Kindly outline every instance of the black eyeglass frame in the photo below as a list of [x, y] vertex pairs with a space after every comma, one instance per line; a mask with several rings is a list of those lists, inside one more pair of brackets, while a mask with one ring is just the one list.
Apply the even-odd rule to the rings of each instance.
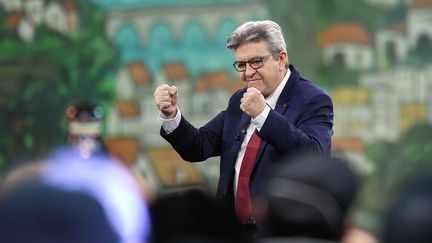
[[[262, 57], [254, 57], [246, 61], [237, 61], [233, 63], [234, 68], [239, 72], [243, 72], [246, 71], [246, 64], [250, 64], [248, 65], [255, 70], [256, 70], [262, 67], [267, 59], [273, 55], [272, 53]], [[244, 65], [243, 68], [241, 68], [237, 65], [241, 64]]]

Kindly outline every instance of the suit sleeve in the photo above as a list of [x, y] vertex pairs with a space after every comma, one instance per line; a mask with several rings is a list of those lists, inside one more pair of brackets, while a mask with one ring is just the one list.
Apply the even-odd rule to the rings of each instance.
[[223, 126], [225, 111], [222, 111], [204, 126], [198, 129], [191, 124], [182, 116], [179, 126], [172, 132], [168, 135], [162, 128], [160, 132], [162, 137], [166, 139], [184, 160], [191, 162], [203, 161], [211, 157], [217, 156], [221, 155], [221, 143]]
[[289, 111], [284, 115], [281, 114], [273, 110], [271, 110], [263, 126], [259, 133], [261, 137], [277, 150], [281, 152], [300, 151], [327, 154], [329, 154], [331, 150], [331, 137], [333, 133], [332, 129], [333, 125], [333, 105], [329, 96], [325, 94], [318, 94], [306, 100], [297, 119], [293, 122], [288, 119]]
[[[227, 123], [234, 123], [235, 127], [237, 126], [237, 122], [231, 119], [230, 122], [227, 121], [229, 116], [232, 117], [234, 113], [241, 117], [241, 111], [239, 107], [240, 100], [245, 89], [237, 91], [230, 99], [226, 110], [222, 111], [215, 117], [202, 127], [198, 129], [191, 124], [182, 116], [179, 126], [169, 134], [166, 134], [162, 128], [160, 133], [163, 138], [167, 140], [183, 159], [190, 162], [196, 162], [203, 161], [211, 157], [222, 156], [224, 144], [223, 137], [233, 135], [230, 133], [223, 132], [226, 127]], [[225, 142], [225, 148], [227, 145]]]

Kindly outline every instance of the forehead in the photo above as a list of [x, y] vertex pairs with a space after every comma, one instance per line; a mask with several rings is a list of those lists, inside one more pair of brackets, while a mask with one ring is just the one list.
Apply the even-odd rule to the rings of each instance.
[[261, 41], [259, 42], [251, 42], [245, 43], [239, 46], [235, 51], [235, 56], [237, 61], [245, 61], [250, 59], [250, 58], [264, 56], [269, 54], [268, 47], [267, 43], [265, 41]]

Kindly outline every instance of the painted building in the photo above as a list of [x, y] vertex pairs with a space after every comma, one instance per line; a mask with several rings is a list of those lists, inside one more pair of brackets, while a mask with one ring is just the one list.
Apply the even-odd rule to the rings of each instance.
[[35, 25], [41, 24], [44, 20], [45, 6], [44, 8], [45, 1], [43, 0], [28, 0], [24, 3], [24, 7], [23, 7], [25, 14], [30, 22]]
[[374, 65], [373, 58], [373, 50], [369, 35], [365, 28], [359, 24], [351, 22], [341, 22], [343, 23], [338, 23], [331, 26], [319, 36], [319, 44], [323, 51], [323, 60], [326, 65], [333, 66], [355, 70], [365, 70], [369, 69]]
[[336, 23], [324, 31], [319, 37], [318, 43], [322, 49], [323, 61], [327, 66], [337, 66], [353, 70], [368, 70], [374, 68], [387, 68], [404, 63], [405, 59], [410, 51], [420, 47], [427, 47], [432, 45], [432, 0], [412, 0], [403, 5], [396, 5], [386, 18], [390, 19], [386, 25], [371, 37], [366, 29], [358, 23], [348, 22], [344, 22]]
[[[396, 141], [410, 128], [418, 123], [431, 122], [432, 113], [431, 98], [432, 90], [431, 67], [422, 68], [405, 66], [405, 60], [409, 52], [420, 46], [432, 46], [431, 30], [432, 0], [414, 0], [405, 6], [400, 5], [386, 17], [393, 20], [375, 34], [375, 48], [371, 44], [370, 52], [376, 52], [375, 61], [369, 63], [369, 67], [363, 66], [363, 71], [359, 78], [359, 86], [351, 88], [338, 87], [331, 91], [331, 95], [334, 101], [335, 115], [335, 132], [334, 136], [338, 139], [347, 138], [358, 138], [368, 143], [379, 140]], [[367, 34], [360, 26], [353, 24], [339, 23], [332, 26], [320, 36], [319, 41], [323, 49], [324, 62], [328, 65], [339, 64], [349, 56], [348, 48], [354, 50], [354, 46], [360, 43], [369, 44]], [[351, 66], [345, 64], [345, 68], [358, 69]], [[370, 53], [366, 55], [372, 57]]]
[[70, 35], [76, 33], [79, 27], [79, 19], [76, 7], [74, 2], [70, 0], [45, 2], [44, 0], [28, 0], [24, 1], [20, 0], [4, 0], [0, 2], [2, 7], [6, 12], [6, 18], [5, 20], [7, 29], [16, 29], [18, 35], [23, 42], [32, 42], [36, 35], [37, 26], [43, 24], [49, 28], [59, 33], [66, 35]]
[[377, 33], [376, 38], [377, 62], [380, 68], [389, 67], [389, 62], [392, 64], [399, 64], [403, 62], [409, 52], [419, 47], [430, 46], [432, 45], [432, 0], [413, 0], [406, 10], [404, 8], [400, 8], [395, 9], [394, 14], [398, 14], [402, 16], [396, 18], [396, 20], [391, 22], [383, 29]]
[[23, 0], [1, 0], [0, 3], [5, 11], [10, 12], [18, 12], [22, 10], [23, 6]]
[[432, 65], [424, 69], [419, 69], [407, 67], [399, 67], [396, 69], [367, 74], [361, 77], [360, 82], [362, 86], [371, 90], [371, 110], [372, 111], [370, 132], [375, 136], [373, 140], [382, 139], [390, 141], [397, 141], [404, 132], [417, 123], [431, 122], [432, 99], [430, 94], [432, 94]]
[[333, 89], [331, 94], [334, 104], [335, 121], [334, 126], [334, 139], [338, 140], [351, 139], [356, 138], [368, 143], [379, 140], [396, 141], [410, 128], [418, 123], [432, 123], [432, 99], [430, 94], [432, 93], [432, 65], [425, 69], [418, 69], [407, 67], [364, 74], [360, 79], [360, 83], [359, 87], [341, 87]]
[[392, 64], [400, 64], [405, 58], [407, 54], [407, 42], [405, 37], [406, 27], [404, 23], [399, 22], [392, 25], [384, 29], [377, 33], [376, 38], [376, 47], [378, 59], [377, 62], [378, 67], [382, 68], [386, 68]]
[[334, 133], [333, 137], [338, 139], [345, 138], [357, 138], [363, 141], [370, 141], [373, 135], [370, 130], [373, 113], [370, 108], [372, 98], [372, 94], [369, 89], [361, 87], [340, 87], [332, 90], [330, 94], [333, 100], [335, 117], [334, 122]]

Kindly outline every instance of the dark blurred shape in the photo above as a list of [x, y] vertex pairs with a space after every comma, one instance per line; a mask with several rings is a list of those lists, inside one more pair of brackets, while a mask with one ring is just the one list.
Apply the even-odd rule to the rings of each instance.
[[390, 243], [428, 243], [432, 242], [432, 232], [431, 228], [432, 222], [432, 179], [431, 175], [417, 175], [409, 180], [407, 185], [399, 194], [390, 206], [384, 221], [384, 225], [383, 242]]
[[118, 237], [109, 222], [100, 203], [95, 199], [83, 193], [76, 191], [68, 191], [53, 187], [43, 183], [35, 181], [31, 183], [17, 187], [3, 195], [0, 199], [0, 234], [1, 242], [7, 242], [12, 243], [25, 242], [29, 243], [36, 242], [61, 242], [102, 243], [119, 242]]
[[151, 208], [151, 214], [154, 232], [154, 243], [179, 242], [245, 242], [242, 228], [240, 223], [234, 215], [229, 212], [212, 198], [203, 191], [198, 189], [192, 189], [185, 191], [164, 195], [160, 197], [156, 200]]
[[42, 178], [45, 182], [51, 185], [68, 190], [72, 190], [85, 192], [97, 199], [104, 208], [110, 223], [118, 234], [122, 242], [148, 242], [151, 231], [151, 223], [147, 203], [140, 190], [138, 182], [127, 167], [119, 161], [105, 154], [95, 154], [85, 159], [78, 150], [67, 147], [58, 150], [47, 158], [48, 168], [43, 173]]
[[[120, 242], [128, 243], [149, 242], [151, 231], [150, 217], [147, 204], [140, 190], [140, 186], [130, 170], [120, 162], [104, 154], [96, 154], [84, 159], [78, 151], [70, 146], [65, 146], [52, 153], [46, 160], [27, 164], [13, 168], [6, 175], [0, 186], [0, 242]], [[107, 223], [117, 240], [112, 241], [108, 238], [95, 238], [105, 227]], [[73, 234], [82, 232], [85, 238], [88, 230], [93, 231], [93, 227], [96, 235], [89, 235], [90, 239], [84, 238], [74, 238]], [[90, 225], [97, 224], [85, 230], [76, 226], [72, 223], [81, 224], [86, 227], [87, 220]], [[97, 206], [92, 205], [87, 201], [93, 201]], [[100, 215], [103, 215], [105, 221], [103, 223]], [[89, 200], [81, 200], [81, 198], [89, 198]]]
[[[317, 240], [333, 240], [338, 241], [342, 238], [345, 228], [344, 222], [347, 216], [349, 208], [358, 192], [358, 182], [355, 174], [343, 159], [324, 156], [308, 156], [286, 160], [282, 160], [280, 165], [271, 169], [269, 175], [271, 175], [266, 181], [262, 189], [261, 198], [256, 201], [259, 229], [261, 224], [265, 226], [262, 234], [264, 238], [281, 237], [304, 237]], [[260, 216], [259, 211], [266, 211]]]
[[103, 114], [103, 108], [91, 102], [87, 101], [78, 101], [72, 105], [67, 108], [67, 114], [66, 114], [69, 121], [82, 121], [80, 122], [99, 120], [102, 118]]

